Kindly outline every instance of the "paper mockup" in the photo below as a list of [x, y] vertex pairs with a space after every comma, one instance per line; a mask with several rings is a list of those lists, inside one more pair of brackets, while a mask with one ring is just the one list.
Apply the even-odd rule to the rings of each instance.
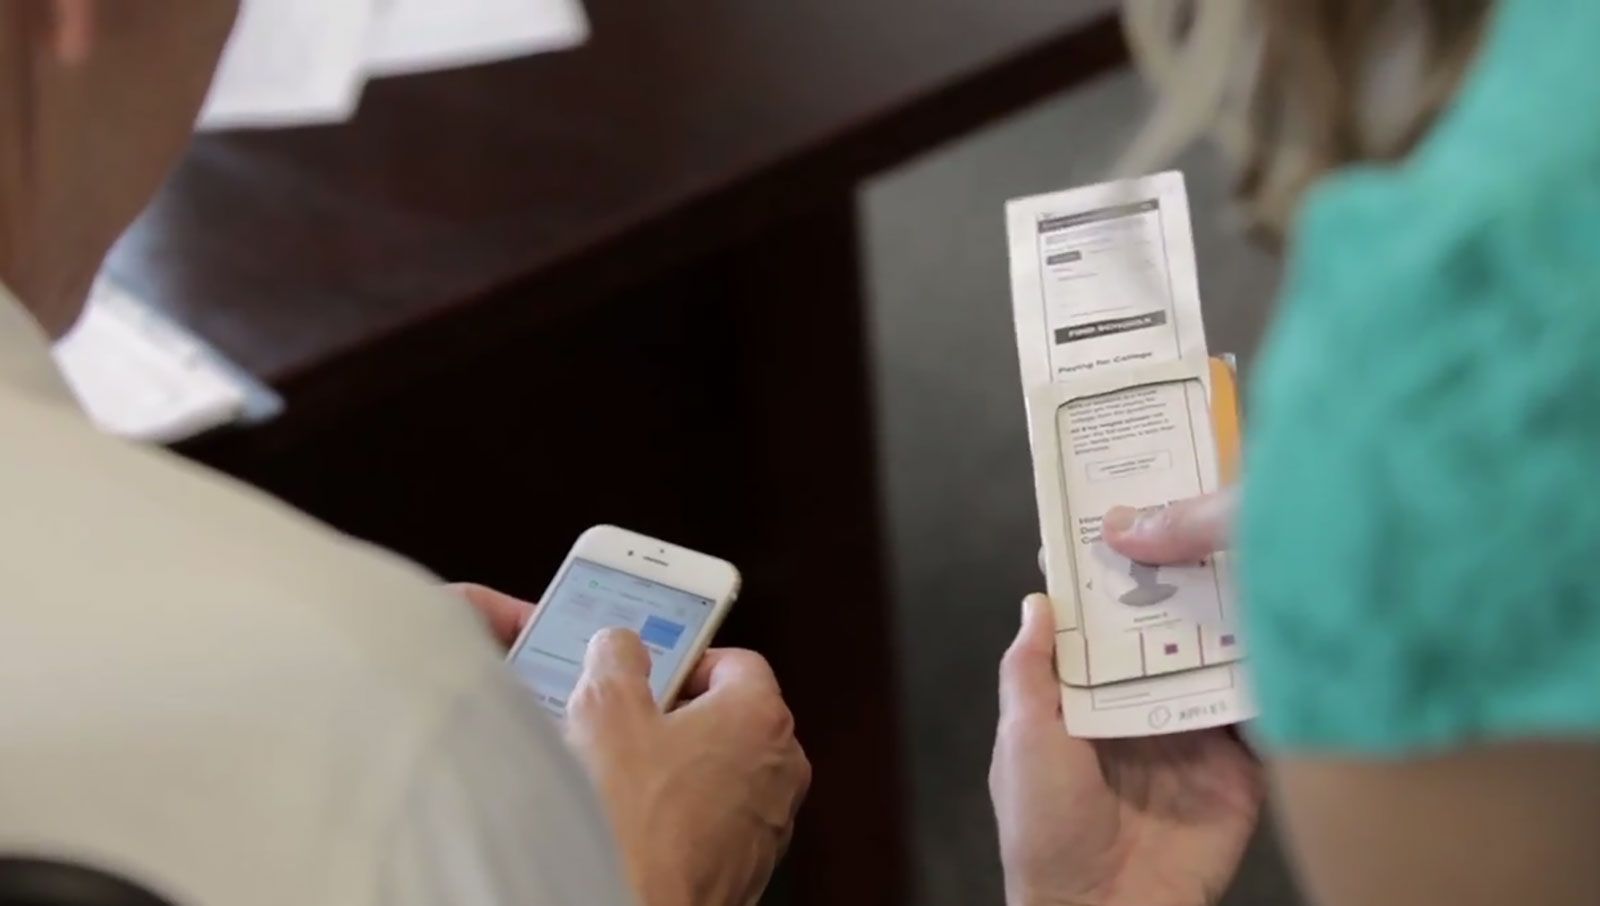
[[1220, 489], [1220, 466], [1211, 405], [1213, 377], [1204, 334], [1186, 194], [1181, 173], [1172, 172], [1011, 201], [1007, 208], [1013, 303], [1049, 595], [1055, 606], [1058, 669], [1065, 722], [1071, 734], [1091, 738], [1143, 736], [1232, 724], [1255, 715], [1240, 663], [1243, 656], [1229, 556], [1223, 552], [1192, 564], [1156, 567], [1117, 556], [1101, 539], [1101, 516], [1113, 506], [1156, 507]]

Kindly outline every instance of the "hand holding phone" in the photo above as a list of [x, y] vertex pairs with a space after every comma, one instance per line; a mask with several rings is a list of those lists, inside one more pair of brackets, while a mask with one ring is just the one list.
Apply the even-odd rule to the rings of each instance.
[[651, 691], [652, 664], [640, 638], [628, 632], [606, 631], [596, 634], [588, 648], [581, 680], [571, 697], [565, 729], [569, 745], [589, 771], [604, 802], [639, 900], [649, 906], [740, 906], [755, 902], [787, 845], [797, 811], [810, 784], [811, 768], [795, 736], [794, 723], [770, 666], [754, 651], [714, 648], [691, 670], [684, 687], [691, 700], [663, 714]]
[[541, 605], [507, 656], [512, 669], [550, 712], [562, 717], [581, 674], [590, 639], [603, 628], [614, 627], [636, 632], [650, 658], [649, 688], [659, 709], [670, 707], [734, 601], [741, 581], [737, 570], [726, 561], [613, 526], [595, 526], [581, 535], [544, 595]]

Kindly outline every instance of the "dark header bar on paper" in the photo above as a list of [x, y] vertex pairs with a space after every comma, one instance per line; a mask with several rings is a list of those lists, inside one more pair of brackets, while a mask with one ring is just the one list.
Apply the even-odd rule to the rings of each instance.
[[1159, 310], [1139, 315], [1075, 325], [1059, 328], [1054, 333], [1055, 343], [1060, 344], [1101, 337], [1167, 324], [1167, 313]]
[[1044, 219], [1039, 222], [1038, 229], [1041, 234], [1061, 229], [1154, 211], [1160, 207], [1156, 198], [1142, 201], [1093, 210], [1075, 214]]

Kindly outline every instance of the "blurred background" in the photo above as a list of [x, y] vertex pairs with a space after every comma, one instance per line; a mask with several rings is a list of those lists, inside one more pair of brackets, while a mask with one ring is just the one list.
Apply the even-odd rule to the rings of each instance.
[[[708, 0], [666, 5], [624, 0], [486, 4], [503, 16], [541, 5], [548, 18], [524, 35], [488, 17], [478, 49], [436, 18], [455, 5], [396, 3], [423, 16], [391, 34], [376, 64], [362, 23], [324, 13], [342, 4], [283, 3], [305, 15], [254, 25], [289, 36], [289, 54], [231, 58], [223, 73], [244, 91], [208, 108], [209, 126], [153, 207], [115, 249], [90, 316], [59, 350], [64, 362], [118, 362], [72, 375], [108, 428], [159, 440], [444, 574], [536, 597], [580, 530], [609, 521], [731, 558], [745, 571], [745, 591], [722, 640], [761, 649], [779, 669], [816, 768], [815, 788], [771, 903], [998, 904], [1003, 898], [985, 779], [995, 715], [995, 671], [1026, 592], [1038, 589], [1037, 534], [1010, 307], [1002, 204], [1009, 198], [1102, 180], [1143, 118], [1148, 98], [1129, 71], [1111, 0], [816, 0], [795, 4]], [[1227, 175], [1200, 150], [1178, 162], [1188, 176], [1210, 349], [1238, 353], [1247, 372], [1278, 276], [1271, 260], [1222, 226]], [[1228, 902], [1235, 906], [1297, 902], [1264, 835]], [[301, 96], [251, 96], [248, 87], [292, 77], [301, 78]], [[342, 40], [370, 56], [354, 69], [337, 65]], [[461, 42], [444, 50], [405, 46], [416, 33]]]

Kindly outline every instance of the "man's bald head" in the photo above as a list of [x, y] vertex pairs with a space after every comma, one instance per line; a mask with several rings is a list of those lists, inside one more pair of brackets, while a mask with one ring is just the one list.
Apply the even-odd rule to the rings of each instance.
[[77, 316], [94, 275], [110, 245], [142, 209], [183, 150], [236, 13], [237, 0], [0, 0], [0, 277], [52, 332], [62, 333]]

